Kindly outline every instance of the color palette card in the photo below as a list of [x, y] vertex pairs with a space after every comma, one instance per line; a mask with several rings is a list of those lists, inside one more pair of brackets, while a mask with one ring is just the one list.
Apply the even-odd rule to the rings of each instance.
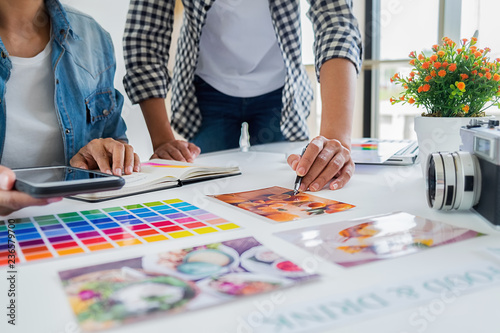
[[214, 195], [209, 196], [234, 206], [277, 222], [286, 222], [310, 217], [321, 214], [329, 214], [351, 209], [354, 205], [349, 204], [316, 196], [309, 193], [302, 192], [294, 195], [292, 190], [276, 186], [262, 189], [243, 192]]
[[213, 306], [231, 301], [236, 299], [290, 287], [317, 277], [317, 275], [308, 273], [295, 264], [264, 246], [251, 236], [222, 242], [158, 253], [136, 258], [59, 272], [64, 289], [77, 320], [84, 331], [94, 331], [116, 327], [140, 321]]
[[160, 241], [194, 236], [240, 228], [239, 226], [207, 211], [179, 199], [166, 200], [125, 206], [49, 215], [29, 217], [4, 221], [0, 221], [0, 266], [8, 265], [8, 249], [12, 249], [12, 237], [9, 243], [9, 234], [14, 234], [17, 263], [22, 263], [44, 259], [91, 252]]
[[322, 225], [275, 233], [275, 235], [327, 260], [345, 267], [350, 267], [376, 261], [394, 258], [419, 252], [429, 248], [473, 238], [483, 234], [469, 229], [460, 228], [440, 222], [427, 219], [402, 212], [397, 212], [384, 215], [374, 216]]

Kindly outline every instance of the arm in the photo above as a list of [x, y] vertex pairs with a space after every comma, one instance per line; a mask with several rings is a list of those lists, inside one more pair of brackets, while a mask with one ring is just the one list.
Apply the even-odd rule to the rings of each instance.
[[124, 36], [124, 54], [127, 73], [124, 79], [124, 85], [131, 102], [140, 104], [152, 141], [154, 151], [153, 158], [157, 157], [191, 162], [200, 153], [200, 149], [194, 145], [180, 140], [176, 140], [172, 131], [167, 114], [164, 100], [170, 85], [171, 80], [167, 68], [173, 27], [175, 0], [131, 0]]
[[354, 171], [354, 164], [350, 157], [350, 142], [352, 123], [356, 74], [360, 69], [362, 48], [360, 35], [356, 20], [352, 13], [352, 1], [346, 0], [335, 0], [327, 3], [317, 0], [309, 0], [311, 5], [308, 15], [313, 24], [315, 35], [316, 72], [321, 86], [322, 112], [320, 135], [312, 140], [302, 159], [297, 155], [291, 155], [287, 161], [299, 176], [304, 176], [300, 190], [305, 190], [309, 187], [313, 191], [321, 190], [331, 179], [330, 189], [338, 189], [342, 187], [348, 182]]
[[354, 171], [354, 164], [350, 156], [350, 145], [356, 74], [354, 65], [349, 60], [339, 58], [326, 61], [321, 68], [320, 76], [322, 104], [322, 114], [320, 135], [312, 140], [303, 156], [291, 155], [288, 159], [289, 163], [299, 176], [304, 176], [299, 190], [303, 191], [309, 188], [313, 191], [321, 190], [331, 179], [335, 178], [330, 184], [330, 189], [335, 190], [343, 187], [350, 179]]
[[176, 140], [168, 118], [164, 98], [153, 98], [140, 102], [141, 109], [143, 113], [152, 141], [154, 152], [152, 158], [160, 158], [191, 162], [199, 155], [201, 151], [200, 148], [193, 144], [182, 140]]
[[0, 216], [8, 215], [14, 211], [30, 206], [37, 206], [44, 205], [62, 200], [61, 198], [35, 199], [27, 194], [13, 190], [15, 179], [15, 175], [13, 171], [6, 167], [0, 165]]

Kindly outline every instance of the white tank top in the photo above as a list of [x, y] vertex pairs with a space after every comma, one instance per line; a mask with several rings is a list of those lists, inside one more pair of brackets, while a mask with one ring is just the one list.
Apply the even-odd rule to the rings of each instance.
[[216, 0], [207, 14], [207, 19], [202, 31], [200, 43], [200, 52], [196, 72], [200, 77], [216, 89], [228, 95], [238, 97], [251, 97], [261, 95], [277, 89], [284, 85], [286, 73], [285, 65], [272, 23], [268, 0]]
[[6, 108], [6, 134], [3, 153], [1, 157], [1, 164], [11, 168], [56, 165], [63, 165], [65, 161], [62, 135], [56, 113], [54, 98], [54, 77], [51, 64], [51, 42], [49, 42], [45, 49], [33, 58], [23, 58], [11, 56], [12, 68], [10, 77], [6, 84], [5, 104]]

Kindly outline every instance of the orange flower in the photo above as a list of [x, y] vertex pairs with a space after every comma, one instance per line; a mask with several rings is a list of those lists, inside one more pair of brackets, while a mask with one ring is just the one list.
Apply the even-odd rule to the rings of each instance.
[[432, 70], [430, 73], [431, 76], [434, 77], [437, 75], [435, 70]]
[[459, 54], [462, 52], [462, 49], [460, 48], [456, 50], [458, 55]]
[[414, 72], [410, 72], [410, 75], [409, 73], [410, 77], [414, 77], [416, 73]]
[[472, 45], [476, 43], [477, 42], [477, 38], [476, 37], [472, 37], [471, 39], [471, 43]]
[[415, 59], [411, 59], [409, 62], [410, 65], [415, 65]]
[[469, 76], [466, 74], [460, 74], [462, 80], [464, 80], [468, 78]]
[[404, 101], [405, 97], [404, 95], [399, 98], [401, 99], [399, 100]]
[[440, 70], [438, 73], [438, 74], [440, 77], [444, 77], [446, 75], [446, 71], [444, 70]]
[[419, 60], [422, 61], [426, 58], [421, 54], [419, 54], [418, 57]]
[[476, 46], [471, 46], [470, 49], [472, 53], [476, 52], [477, 48]]
[[429, 82], [432, 78], [431, 76], [426, 76], [425, 78], [425, 82]]
[[408, 89], [408, 88], [407, 84], [405, 84], [403, 85], [404, 89]]
[[412, 104], [415, 103], [415, 99], [414, 98], [410, 98], [408, 101], [408, 103]]
[[413, 50], [411, 53], [410, 51], [409, 57], [411, 58], [415, 58], [415, 53]]
[[466, 105], [462, 107], [462, 110], [466, 113], [468, 113], [469, 109], [469, 107], [470, 106]]
[[391, 97], [390, 100], [391, 104], [392, 104], [396, 103], [396, 99], [395, 99]]
[[423, 91], [426, 92], [430, 90], [430, 85], [429, 84], [425, 84], [423, 87]]
[[500, 82], [500, 75], [497, 73], [496, 72], [493, 76], [493, 80], [498, 82], [499, 80]]
[[441, 57], [443, 57], [445, 54], [445, 52], [441, 50], [437, 52], [437, 55]]
[[477, 51], [474, 53], [474, 55], [477, 59], [478, 58], [482, 56], [481, 52]]
[[479, 78], [480, 77], [483, 77], [483, 73], [478, 73]]
[[435, 44], [432, 46], [433, 51], [437, 51], [439, 47], [439, 45]]
[[457, 88], [461, 91], [464, 91], [465, 89], [465, 83], [463, 82], [456, 82], [455, 84]]
[[448, 65], [448, 61], [447, 63], [446, 61], [442, 63], [442, 67], [444, 68], [448, 67], [449, 63]]
[[490, 72], [486, 72], [486, 74], [485, 75], [488, 80], [490, 80], [492, 76]]
[[451, 63], [448, 69], [450, 72], [454, 72], [455, 71], [457, 67], [456, 63], [452, 63], [452, 65]]
[[477, 70], [475, 70], [471, 71], [472, 76], [473, 75], [476, 75], [477, 74]]
[[430, 62], [425, 62], [422, 64], [422, 68], [425, 69], [429, 68]]
[[463, 44], [465, 44], [468, 40], [464, 38], [465, 39], [462, 39]]
[[423, 86], [419, 86], [417, 90], [418, 93], [421, 93], [423, 89]]
[[436, 61], [438, 57], [436, 57], [438, 56], [434, 54], [430, 56], [430, 60], [434, 62], [435, 61]]

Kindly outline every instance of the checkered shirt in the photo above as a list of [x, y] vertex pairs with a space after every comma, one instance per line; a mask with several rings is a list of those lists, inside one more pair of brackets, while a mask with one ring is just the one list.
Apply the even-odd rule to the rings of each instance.
[[[192, 138], [201, 126], [202, 118], [197, 102], [193, 81], [198, 59], [200, 37], [207, 13], [215, 0], [182, 0], [184, 7], [184, 14], [172, 79], [167, 69], [173, 24], [175, 0], [131, 0], [124, 36], [124, 54], [127, 71], [124, 81], [125, 90], [133, 104], [152, 98], [165, 98], [168, 90], [172, 85], [172, 112], [171, 123], [173, 128], [188, 140]], [[313, 95], [310, 83], [301, 60], [301, 41], [300, 0], [270, 0], [270, 10], [274, 28], [286, 68], [286, 75], [282, 98], [283, 104], [281, 120], [281, 131], [287, 140], [292, 141], [309, 139], [306, 119], [310, 111], [310, 105]], [[345, 58], [351, 61], [359, 72], [361, 61], [361, 39], [356, 20], [352, 13], [352, 0], [308, 0], [311, 6], [307, 14], [313, 24], [315, 35], [315, 59], [316, 73], [319, 81], [319, 69], [324, 62], [332, 58]]]

